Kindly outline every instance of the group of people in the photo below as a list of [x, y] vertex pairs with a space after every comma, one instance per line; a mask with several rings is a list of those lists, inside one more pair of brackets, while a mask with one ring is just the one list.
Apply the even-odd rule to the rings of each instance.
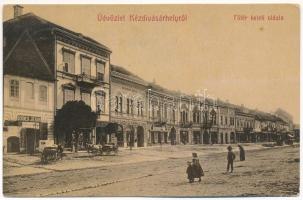
[[[190, 183], [194, 182], [195, 177], [196, 178], [199, 178], [199, 182], [201, 182], [201, 177], [204, 176], [204, 172], [199, 162], [199, 161], [198, 157], [196, 153], [193, 153], [193, 157], [192, 162], [188, 161], [188, 166], [186, 171], [187, 175], [187, 177]], [[236, 157], [235, 153], [232, 151], [232, 147], [228, 145], [227, 150], [228, 148], [227, 159], [227, 172], [233, 173], [233, 163]], [[238, 146], [240, 154], [240, 161], [244, 161], [245, 159], [245, 152], [243, 146], [239, 145]]]

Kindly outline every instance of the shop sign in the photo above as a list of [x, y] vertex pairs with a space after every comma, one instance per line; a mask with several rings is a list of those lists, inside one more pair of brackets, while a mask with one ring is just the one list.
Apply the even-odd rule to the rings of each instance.
[[32, 116], [18, 115], [17, 117], [17, 121], [32, 122], [41, 122], [41, 117]]
[[31, 122], [22, 122], [22, 127], [25, 128], [39, 129], [40, 127], [39, 128], [39, 123]]

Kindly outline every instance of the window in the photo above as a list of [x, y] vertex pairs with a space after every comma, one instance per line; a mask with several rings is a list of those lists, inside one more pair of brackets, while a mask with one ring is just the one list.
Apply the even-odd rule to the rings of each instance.
[[91, 97], [90, 93], [86, 92], [82, 92], [81, 95], [81, 100], [85, 102], [85, 104], [89, 105], [90, 107], [91, 103]]
[[81, 56], [81, 70], [82, 74], [89, 75], [91, 75], [91, 59], [87, 57], [83, 56]]
[[141, 104], [141, 116], [143, 116], [143, 102], [141, 102], [140, 106]]
[[234, 118], [232, 117], [230, 117], [230, 125], [232, 125], [233, 127], [234, 123]]
[[26, 100], [33, 100], [34, 98], [34, 84], [32, 82], [28, 82], [27, 81], [25, 90]]
[[228, 123], [228, 119], [225, 115], [225, 125], [229, 124]]
[[45, 102], [47, 101], [47, 87], [45, 86], [39, 86], [39, 100]]
[[220, 116], [220, 120], [222, 126], [223, 124], [223, 116]]
[[104, 81], [105, 66], [105, 63], [98, 61], [96, 63], [97, 74], [96, 72], [97, 78], [97, 80]]
[[96, 93], [96, 101], [97, 105], [95, 106], [97, 106], [97, 110], [98, 110], [102, 113], [106, 112], [105, 111], [105, 92], [100, 92], [102, 93]]
[[154, 119], [155, 115], [155, 111], [153, 103], [152, 105], [152, 119]]
[[64, 64], [63, 67], [63, 71], [70, 73], [74, 73], [75, 69], [75, 55], [74, 53], [69, 51], [63, 50], [63, 60]]
[[19, 81], [15, 80], [10, 80], [10, 97], [18, 98], [19, 96]]
[[68, 102], [69, 101], [74, 101], [75, 97], [75, 93], [74, 90], [70, 89], [66, 89], [68, 88], [64, 89], [64, 103]]
[[175, 110], [173, 108], [173, 112], [172, 114], [173, 116], [172, 117], [174, 123], [175, 121]]
[[140, 113], [140, 102], [138, 100], [137, 105], [137, 114], [139, 117]]
[[119, 98], [120, 97], [116, 96], [115, 108], [115, 112], [118, 112], [119, 110]]
[[164, 118], [167, 119], [167, 105], [165, 103], [164, 108]]
[[130, 101], [130, 109], [132, 116], [134, 113], [134, 104], [132, 98]]
[[120, 108], [120, 111], [122, 114], [123, 110], [123, 100], [121, 95], [119, 104]]
[[130, 99], [127, 98], [127, 111], [126, 111], [128, 115], [130, 112]]

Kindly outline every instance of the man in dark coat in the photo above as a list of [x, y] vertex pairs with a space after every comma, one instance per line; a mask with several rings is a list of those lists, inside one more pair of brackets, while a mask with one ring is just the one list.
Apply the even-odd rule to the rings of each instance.
[[232, 147], [230, 146], [228, 146], [227, 150], [228, 148], [227, 161], [228, 159], [227, 168], [227, 172], [229, 172], [230, 167], [231, 169], [231, 174], [233, 171], [233, 162], [235, 158], [235, 155], [233, 151], [232, 152]]
[[245, 153], [244, 148], [240, 145], [238, 145], [240, 152], [240, 161], [244, 161], [245, 159]]
[[195, 182], [194, 181], [194, 173], [193, 164], [192, 166], [191, 162], [188, 161], [187, 163], [188, 165], [186, 172], [187, 173], [187, 177], [189, 181], [189, 183]]

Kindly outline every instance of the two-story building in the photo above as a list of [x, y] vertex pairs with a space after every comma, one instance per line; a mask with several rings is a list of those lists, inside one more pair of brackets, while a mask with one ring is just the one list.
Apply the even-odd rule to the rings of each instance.
[[[147, 99], [147, 109], [148, 113], [147, 114], [148, 132], [149, 144], [151, 145], [166, 144], [170, 144], [174, 145], [180, 143], [180, 132], [178, 122], [181, 117], [177, 114], [180, 112], [179, 103], [177, 92], [170, 91], [154, 83], [149, 83], [147, 86], [147, 91], [146, 95]], [[185, 113], [184, 115], [184, 121], [185, 119]]]
[[[49, 64], [46, 61], [39, 48], [37, 43], [34, 39], [32, 32], [23, 26], [23, 20], [17, 15], [12, 19], [4, 22], [3, 26], [4, 30], [3, 34], [4, 42], [3, 50], [4, 54], [3, 67], [4, 77], [3, 86], [3, 97], [4, 103], [3, 118], [4, 122], [3, 129], [3, 140], [4, 152], [17, 152], [34, 153], [37, 149], [39, 145], [39, 140], [53, 139], [54, 103], [54, 75]], [[19, 6], [17, 9], [21, 9]]]
[[218, 139], [218, 143], [225, 144], [231, 143], [235, 143], [238, 141], [237, 138], [235, 130], [236, 123], [235, 125], [236, 120], [235, 115], [235, 110], [233, 106], [227, 102], [224, 102], [219, 100], [218, 103], [218, 117], [219, 123], [218, 121], [219, 127], [219, 132]]
[[149, 140], [146, 116], [147, 116], [147, 102], [146, 98], [147, 88], [147, 83], [142, 79], [128, 71], [124, 68], [116, 65], [111, 65], [111, 98], [110, 102], [111, 126], [117, 138], [119, 146], [130, 147], [143, 147], [147, 146]]
[[235, 125], [236, 137], [238, 142], [249, 142], [254, 141], [256, 140], [253, 133], [254, 123], [254, 119], [255, 119], [254, 115], [250, 113], [248, 109], [242, 106], [241, 107], [237, 107], [235, 110], [235, 120], [236, 118]]
[[[110, 94], [110, 67], [109, 62], [111, 53], [110, 49], [97, 41], [81, 34], [70, 30], [41, 18], [31, 13], [22, 15], [18, 15], [13, 19], [3, 23], [6, 34], [5, 41], [7, 58], [5, 60], [8, 71], [6, 72], [12, 74], [13, 70], [18, 75], [30, 74], [27, 77], [45, 81], [52, 81], [51, 85], [45, 83], [44, 87], [39, 83], [32, 81], [34, 85], [8, 80], [12, 84], [11, 88], [20, 87], [34, 88], [35, 93], [42, 91], [38, 99], [39, 103], [30, 105], [42, 111], [46, 109], [50, 112], [52, 117], [47, 117], [53, 120], [56, 110], [61, 109], [66, 102], [76, 100], [82, 100], [94, 110], [99, 116], [95, 126], [83, 131], [84, 132], [82, 144], [89, 142], [96, 142], [98, 133], [101, 134], [102, 128], [108, 125], [110, 118], [109, 100]], [[55, 134], [56, 143], [64, 143], [66, 147], [71, 145], [71, 133], [58, 137], [61, 132]], [[20, 99], [21, 106], [26, 107], [25, 103], [28, 99]], [[20, 11], [15, 13], [22, 14], [22, 7], [14, 7]], [[43, 101], [48, 103], [41, 104], [42, 99], [47, 99]], [[15, 38], [14, 42], [8, 38]], [[18, 64], [16, 59], [22, 60]], [[22, 90], [18, 93], [22, 97]], [[11, 66], [18, 65], [16, 69]], [[27, 107], [30, 111], [32, 108]], [[23, 113], [22, 116], [27, 116]]]

